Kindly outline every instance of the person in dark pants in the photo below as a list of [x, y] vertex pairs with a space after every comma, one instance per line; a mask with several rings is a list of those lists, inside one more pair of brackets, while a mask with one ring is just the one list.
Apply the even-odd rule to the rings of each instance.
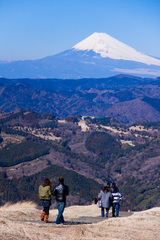
[[56, 202], [58, 210], [58, 215], [56, 220], [56, 224], [62, 224], [64, 223], [64, 219], [63, 214], [66, 204], [66, 196], [69, 195], [69, 189], [67, 185], [64, 185], [64, 179], [63, 177], [59, 177], [58, 182], [59, 180], [59, 185], [55, 187], [52, 193], [56, 198]]
[[51, 181], [47, 178], [45, 179], [43, 184], [39, 186], [39, 197], [41, 201], [43, 208], [43, 210], [41, 216], [41, 220], [45, 222], [46, 223], [48, 223], [49, 213], [49, 211], [51, 203]]
[[113, 204], [112, 207], [112, 217], [118, 217], [119, 215], [119, 210], [120, 206], [119, 201], [122, 200], [122, 194], [120, 193], [118, 188], [114, 182], [112, 185]]

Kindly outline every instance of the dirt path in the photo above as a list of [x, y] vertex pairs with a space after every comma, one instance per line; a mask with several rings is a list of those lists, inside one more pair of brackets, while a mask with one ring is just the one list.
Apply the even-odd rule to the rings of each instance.
[[63, 225], [56, 225], [55, 222], [57, 214], [57, 209], [50, 210], [50, 223], [46, 224], [40, 221], [41, 210], [36, 209], [34, 205], [17, 205], [19, 204], [8, 207], [0, 208], [0, 239], [5, 240], [89, 240], [93, 239], [100, 240], [148, 240], [159, 240], [160, 232], [160, 208], [155, 208], [145, 211], [132, 213], [124, 212], [120, 212], [120, 217], [116, 218], [112, 218], [110, 213], [109, 218], [100, 218], [100, 210], [96, 205], [84, 206], [75, 206], [67, 207], [64, 212], [65, 224]]
[[[101, 222], [106, 220], [112, 218], [112, 214], [110, 213], [108, 218], [104, 217], [103, 219], [101, 216], [94, 217], [88, 216], [84, 216], [77, 218], [71, 218], [69, 221], [68, 217], [64, 224], [65, 226], [70, 225], [74, 225], [87, 224], [91, 224]], [[30, 221], [22, 220], [18, 221], [14, 220], [12, 221], [16, 222], [29, 223], [42, 225], [43, 227], [44, 225], [47, 226], [45, 225], [47, 224], [42, 221]], [[119, 218], [127, 217], [132, 215], [133, 213], [124, 212], [120, 212], [120, 214]], [[48, 225], [56, 225], [56, 221], [54, 220], [53, 222], [53, 217], [50, 217], [51, 220], [49, 221]]]

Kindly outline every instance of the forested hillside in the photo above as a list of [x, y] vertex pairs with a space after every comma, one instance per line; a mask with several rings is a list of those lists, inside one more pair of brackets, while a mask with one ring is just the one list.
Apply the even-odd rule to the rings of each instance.
[[104, 117], [113, 117], [126, 124], [135, 122], [141, 120], [160, 122], [160, 85], [159, 78], [155, 79], [148, 79], [125, 75], [120, 75], [112, 77], [95, 79], [93, 78], [85, 79], [27, 79], [8, 79], [0, 78], [0, 110], [6, 112], [29, 108], [41, 114], [47, 112], [55, 115], [60, 118], [65, 118], [69, 116], [74, 116], [80, 114], [85, 116]]
[[54, 187], [57, 183], [57, 178], [62, 175], [65, 179], [70, 188], [69, 204], [89, 204], [107, 182], [116, 182], [124, 197], [121, 207], [125, 210], [141, 210], [160, 205], [160, 177], [159, 173], [160, 165], [160, 124], [156, 122], [140, 121], [133, 124], [122, 124], [114, 118], [104, 117], [97, 118], [93, 117], [84, 117], [80, 115], [69, 116], [64, 119], [59, 119], [53, 114], [47, 113], [39, 114], [29, 109], [8, 113], [0, 112], [0, 188], [1, 192], [0, 197], [0, 205], [4, 204], [6, 201], [31, 200], [37, 201], [37, 195], [38, 187], [42, 182], [45, 177], [50, 177]]

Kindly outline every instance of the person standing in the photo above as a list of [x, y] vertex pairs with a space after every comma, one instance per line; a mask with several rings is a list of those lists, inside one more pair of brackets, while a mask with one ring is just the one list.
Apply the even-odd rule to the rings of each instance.
[[59, 180], [59, 182], [58, 186], [55, 187], [52, 193], [56, 198], [56, 202], [58, 210], [58, 216], [57, 214], [56, 224], [62, 224], [64, 223], [64, 219], [63, 214], [66, 204], [66, 196], [69, 195], [69, 190], [68, 186], [64, 184], [64, 179], [63, 177], [59, 177], [58, 182]]
[[118, 217], [119, 215], [119, 210], [120, 206], [119, 201], [122, 200], [122, 194], [120, 193], [118, 188], [114, 182], [112, 185], [112, 190], [113, 188], [112, 192], [113, 198], [112, 213], [112, 217]]
[[104, 209], [106, 209], [106, 217], [108, 217], [110, 207], [112, 206], [113, 197], [111, 192], [109, 190], [108, 186], [105, 186], [103, 190], [103, 191], [100, 192], [98, 196], [98, 200], [101, 200], [101, 205], [102, 203], [101, 208], [101, 216], [104, 217]]
[[49, 214], [49, 210], [51, 205], [51, 181], [47, 178], [45, 179], [43, 184], [39, 186], [39, 197], [41, 201], [43, 208], [43, 210], [41, 216], [41, 221], [45, 221], [43, 222], [48, 223]]

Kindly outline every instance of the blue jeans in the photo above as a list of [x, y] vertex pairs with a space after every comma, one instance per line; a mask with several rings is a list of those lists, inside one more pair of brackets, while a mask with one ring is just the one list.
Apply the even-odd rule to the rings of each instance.
[[[104, 207], [101, 207], [101, 217], [104, 217]], [[106, 214], [110, 213], [109, 212], [109, 208], [106, 208]]]
[[64, 223], [63, 212], [65, 207], [65, 203], [63, 202], [57, 202], [58, 214], [56, 221], [56, 224], [59, 224]]
[[[120, 207], [118, 202], [114, 203], [113, 202], [112, 211], [112, 217], [118, 217], [119, 215], [119, 209]], [[116, 211], [116, 216], [115, 214]]]

